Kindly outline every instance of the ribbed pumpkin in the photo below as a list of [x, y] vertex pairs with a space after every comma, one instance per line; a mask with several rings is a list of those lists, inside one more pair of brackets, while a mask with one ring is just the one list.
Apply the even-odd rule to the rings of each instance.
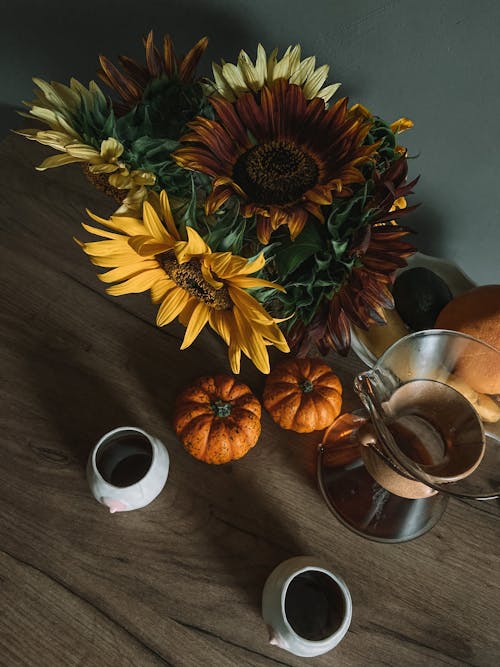
[[339, 379], [327, 365], [319, 359], [311, 358], [294, 358], [286, 360], [273, 369], [267, 378], [263, 396], [264, 405], [275, 422], [283, 428], [301, 433], [306, 433], [323, 429], [331, 425], [340, 413], [342, 401], [342, 387]]
[[209, 464], [223, 464], [242, 457], [256, 444], [261, 432], [261, 404], [248, 387], [230, 376], [221, 374], [212, 377], [208, 376], [200, 377], [182, 391], [177, 397], [173, 422], [175, 431], [187, 451], [196, 458]]

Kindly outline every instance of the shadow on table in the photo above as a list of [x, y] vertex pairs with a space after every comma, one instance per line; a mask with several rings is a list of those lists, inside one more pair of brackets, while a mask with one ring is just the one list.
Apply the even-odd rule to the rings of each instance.
[[[38, 345], [26, 353], [25, 358], [33, 384], [33, 390], [46, 418], [46, 433], [41, 436], [45, 439], [52, 433], [56, 443], [61, 444], [67, 454], [76, 460], [84, 475], [87, 458], [92, 448], [104, 433], [120, 425], [134, 423], [126, 409], [116, 399], [117, 393], [100, 376], [84, 365], [68, 349], [62, 354], [55, 353], [37, 340]], [[48, 364], [47, 355], [51, 356]], [[53, 335], [57, 340], [57, 332]]]
[[[258, 454], [257, 448], [265, 446], [261, 440], [242, 460], [221, 466], [209, 465], [196, 460], [185, 451], [172, 433], [165, 434], [166, 427], [170, 425], [175, 397], [187, 382], [205, 374], [230, 373], [227, 357], [227, 347], [208, 331], [204, 331], [189, 350], [179, 351], [184, 330], [175, 326], [170, 328], [171, 338], [165, 330], [165, 340], [158, 336], [158, 347], [153, 352], [128, 335], [126, 347], [131, 351], [126, 365], [132, 382], [141, 388], [150, 407], [149, 419], [152, 430], [171, 438], [171, 483], [176, 489], [176, 511], [182, 511], [177, 517], [177, 529], [192, 531], [190, 538], [194, 548], [204, 561], [207, 572], [213, 572], [218, 583], [224, 582], [234, 595], [230, 603], [239, 601], [260, 611], [262, 588], [271, 571], [282, 561], [293, 556], [307, 554], [310, 550], [289, 522], [283, 505], [276, 501], [276, 489], [265, 489], [258, 479], [259, 471], [265, 462]], [[245, 362], [242, 366], [242, 378], [260, 398], [264, 377]], [[283, 464], [293, 469], [300, 462], [292, 463], [286, 458]]]
[[208, 568], [213, 571], [218, 583], [224, 581], [225, 585], [234, 592], [229, 604], [240, 602], [250, 606], [260, 614], [262, 590], [267, 578], [275, 567], [284, 560], [299, 555], [307, 555], [312, 549], [301, 536], [296, 521], [288, 519], [286, 506], [276, 499], [276, 490], [272, 493], [263, 488], [258, 479], [259, 468], [253, 464], [251, 452], [244, 460], [216, 468], [188, 458], [188, 454], [183, 455], [181, 464], [184, 468], [182, 485], [183, 493], [196, 497], [192, 511], [197, 515], [195, 519], [197, 539], [202, 545]]

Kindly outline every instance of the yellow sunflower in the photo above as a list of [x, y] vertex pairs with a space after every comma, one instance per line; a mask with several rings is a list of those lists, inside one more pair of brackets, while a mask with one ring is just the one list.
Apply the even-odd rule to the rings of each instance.
[[255, 65], [245, 51], [240, 52], [236, 65], [222, 61], [221, 65], [216, 63], [212, 64], [215, 86], [220, 95], [232, 102], [246, 92], [259, 92], [265, 85], [269, 85], [281, 78], [302, 87], [305, 98], [310, 99], [317, 97], [323, 98], [325, 105], [342, 84], [337, 83], [322, 87], [328, 77], [329, 65], [323, 65], [316, 69], [316, 60], [314, 56], [301, 60], [301, 48], [299, 44], [287, 48], [282, 58], [278, 60], [278, 50], [274, 49], [268, 58], [263, 46], [259, 43]]
[[113, 295], [143, 292], [150, 289], [153, 302], [160, 305], [157, 315], [157, 326], [164, 326], [176, 318], [187, 327], [181, 349], [189, 347], [207, 323], [220, 335], [229, 347], [229, 360], [234, 373], [239, 373], [241, 351], [265, 374], [270, 370], [267, 346], [274, 345], [284, 353], [290, 350], [276, 322], [247, 290], [252, 288], [267, 287], [284, 290], [275, 283], [249, 276], [263, 268], [265, 260], [262, 254], [251, 261], [228, 252], [213, 252], [193, 228], [187, 227], [188, 241], [181, 240], [174, 221], [166, 193], [162, 192], [156, 207], [146, 201], [143, 206], [143, 220], [121, 216], [112, 216], [108, 221], [91, 214], [92, 218], [108, 229], [104, 230], [84, 224], [87, 231], [105, 239], [88, 243], [78, 242], [93, 264], [111, 269], [98, 276], [103, 282], [115, 284], [106, 290]]
[[39, 89], [35, 91], [36, 97], [31, 103], [23, 103], [30, 108], [29, 113], [22, 112], [21, 115], [28, 117], [33, 117], [49, 126], [55, 133], [59, 133], [59, 143], [64, 140], [66, 136], [74, 140], [82, 141], [74, 126], [74, 115], [83, 103], [91, 112], [102, 105], [106, 105], [106, 99], [102, 92], [95, 82], [90, 81], [88, 89], [75, 79], [71, 78], [70, 87], [55, 81], [50, 83], [35, 77], [33, 81]]
[[156, 177], [153, 173], [143, 170], [129, 170], [121, 159], [124, 149], [123, 145], [113, 137], [102, 140], [99, 149], [87, 144], [75, 128], [75, 115], [83, 104], [89, 112], [107, 105], [106, 99], [97, 84], [90, 82], [88, 89], [75, 79], [71, 79], [69, 87], [57, 82], [50, 83], [35, 77], [34, 81], [39, 89], [36, 99], [29, 104], [30, 112], [24, 116], [33, 117], [49, 126], [49, 129], [32, 128], [16, 131], [23, 136], [53, 148], [62, 154], [47, 157], [36, 169], [40, 171], [73, 163], [81, 163], [86, 165], [88, 172], [96, 177], [100, 175], [114, 188], [129, 190], [122, 209], [127, 209], [129, 204], [136, 208], [147, 196], [147, 187], [156, 183]]
[[[89, 172], [93, 174], [109, 174], [108, 180], [111, 185], [120, 189], [131, 189], [137, 186], [154, 185], [156, 181], [155, 174], [142, 170], [136, 170], [130, 171], [120, 159], [124, 149], [123, 145], [114, 138], [110, 137], [102, 142], [99, 150], [81, 142], [74, 141], [64, 146], [65, 155], [48, 157], [36, 168], [40, 171], [66, 164], [78, 162], [87, 163]], [[38, 141], [42, 142], [44, 135], [35, 137]]]
[[181, 167], [206, 173], [213, 178], [212, 191], [206, 199], [206, 214], [214, 213], [234, 194], [240, 199], [242, 215], [246, 217], [256, 216], [258, 237], [261, 243], [267, 244], [273, 231], [283, 224], [288, 225], [292, 239], [300, 234], [310, 214], [324, 222], [321, 206], [331, 204], [334, 196], [346, 197], [352, 194], [349, 184], [365, 182], [359, 166], [372, 159], [379, 144], [365, 145], [364, 141], [373, 123], [356, 114], [351, 114], [347, 107], [347, 98], [340, 99], [330, 109], [326, 109], [321, 98], [307, 100], [301, 87], [280, 79], [270, 87], [265, 86], [259, 94], [246, 93], [233, 103], [221, 98], [210, 98], [219, 120], [198, 117], [188, 125], [190, 132], [181, 138], [181, 146], [171, 155]]

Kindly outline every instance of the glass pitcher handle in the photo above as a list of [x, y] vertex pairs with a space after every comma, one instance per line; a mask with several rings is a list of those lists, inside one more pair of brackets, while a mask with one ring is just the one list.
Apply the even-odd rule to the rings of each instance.
[[407, 474], [378, 447], [376, 436], [368, 416], [364, 411], [345, 413], [338, 417], [325, 432], [323, 436], [323, 444], [333, 446], [324, 448], [324, 454], [326, 464], [330, 460], [332, 464], [344, 465], [359, 456], [359, 445], [370, 447], [379, 457], [397, 473], [411, 479]]
[[328, 467], [334, 467], [346, 465], [359, 458], [359, 449], [360, 441], [358, 435], [360, 429], [368, 424], [368, 417], [361, 413], [345, 413], [338, 417], [324, 432], [320, 449], [324, 464]]
[[435, 494], [435, 490], [416, 480], [403, 470], [399, 465], [383, 452], [378, 443], [371, 421], [366, 413], [343, 413], [325, 432], [318, 453], [318, 465], [328, 468], [336, 468], [348, 465], [361, 458], [371, 476], [383, 487], [392, 493], [399, 496], [412, 499], [428, 497]]

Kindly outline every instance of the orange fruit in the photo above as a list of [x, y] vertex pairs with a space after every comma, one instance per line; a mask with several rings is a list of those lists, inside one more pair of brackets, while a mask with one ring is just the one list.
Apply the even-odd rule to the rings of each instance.
[[[500, 285], [483, 285], [468, 291], [456, 297], [445, 306], [438, 316], [435, 326], [442, 329], [449, 329], [467, 334], [485, 342], [500, 350]], [[500, 394], [500, 355], [486, 351], [472, 354], [461, 359], [455, 372], [476, 391], [481, 393], [492, 394]]]

